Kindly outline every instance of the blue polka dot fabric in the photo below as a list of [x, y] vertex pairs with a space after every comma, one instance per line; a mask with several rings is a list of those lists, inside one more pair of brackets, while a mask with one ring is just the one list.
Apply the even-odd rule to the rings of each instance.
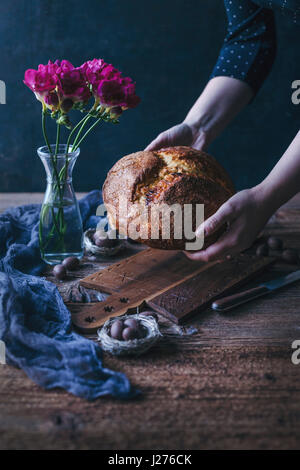
[[225, 7], [228, 21], [228, 32], [226, 37], [217, 62], [212, 73], [211, 77], [222, 76], [229, 76], [243, 81], [249, 84], [256, 94], [272, 68], [276, 53], [276, 35], [274, 15], [274, 10], [278, 10], [288, 15], [294, 23], [300, 24], [300, 0], [270, 1], [259, 1], [255, 2], [246, 0], [224, 0]]

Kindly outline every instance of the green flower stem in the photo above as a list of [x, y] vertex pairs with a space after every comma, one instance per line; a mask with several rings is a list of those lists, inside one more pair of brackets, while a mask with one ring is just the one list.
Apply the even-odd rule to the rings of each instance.
[[[80, 127], [80, 125], [82, 130], [86, 122], [90, 116], [88, 113], [87, 115], [82, 118], [74, 127], [69, 134], [67, 141], [66, 148], [66, 155], [65, 153], [66, 159], [66, 163], [62, 169], [60, 170], [59, 177], [61, 178], [65, 175], [66, 177], [67, 173], [68, 165], [69, 161], [68, 157], [70, 144], [71, 143], [71, 139], [74, 134], [79, 127]], [[76, 141], [77, 137], [77, 135], [75, 139]]]
[[86, 117], [86, 118], [82, 124], [76, 136], [72, 145], [72, 151], [73, 153], [76, 149], [77, 148], [76, 145], [87, 123], [92, 117], [89, 113]]
[[46, 116], [46, 112], [43, 107], [42, 114], [42, 129], [45, 142], [48, 148], [50, 156], [52, 154], [51, 149], [48, 138], [46, 131], [46, 124], [45, 120]]
[[[41, 220], [40, 218], [39, 234], [40, 244], [42, 252], [44, 253], [46, 247], [54, 233], [56, 231], [60, 240], [63, 242], [64, 230], [64, 226], [65, 226], [63, 209], [62, 205], [63, 201], [63, 186], [61, 185], [62, 181], [61, 175], [58, 174], [57, 165], [57, 157], [59, 146], [60, 134], [61, 128], [60, 124], [57, 124], [57, 130], [55, 152], [53, 156], [50, 145], [47, 137], [46, 132], [44, 132], [45, 141], [46, 141], [49, 151], [53, 169], [53, 177], [55, 180], [54, 187], [55, 185], [55, 194], [54, 198], [59, 197], [59, 208], [57, 214], [55, 214], [54, 208], [47, 206], [42, 209]], [[48, 234], [46, 239], [43, 244], [42, 229], [44, 219], [50, 208], [53, 222], [53, 226], [51, 230]], [[47, 113], [43, 113], [43, 131], [45, 131], [45, 114]]]
[[[59, 206], [56, 223], [60, 224], [58, 225], [57, 231], [61, 240], [63, 241], [65, 230], [65, 226], [63, 206], [63, 196], [66, 179], [66, 173], [63, 171], [62, 175], [58, 174], [57, 165], [57, 156], [59, 148], [60, 135], [61, 125], [57, 122], [57, 128], [56, 143], [54, 159], [54, 166], [57, 182], [57, 187], [59, 195]], [[55, 214], [52, 210], [52, 215], [55, 220]]]
[[57, 132], [56, 139], [55, 156], [55, 160], [56, 158], [58, 153], [59, 145], [60, 135], [61, 125], [59, 124], [57, 124]]
[[79, 141], [72, 150], [73, 151], [75, 152], [80, 145], [87, 136], [96, 126], [102, 119], [103, 118], [98, 118], [91, 127], [87, 130], [83, 136]]
[[67, 156], [69, 152], [69, 148], [72, 136], [73, 136], [77, 129], [81, 126], [83, 122], [87, 119], [88, 115], [85, 115], [74, 127], [69, 134], [66, 146], [66, 156]]

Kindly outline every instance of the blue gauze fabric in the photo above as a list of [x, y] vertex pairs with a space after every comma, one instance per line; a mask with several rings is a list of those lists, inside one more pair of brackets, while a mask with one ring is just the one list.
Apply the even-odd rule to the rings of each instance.
[[[123, 399], [132, 398], [138, 394], [124, 374], [104, 368], [101, 362], [101, 349], [96, 343], [81, 336], [72, 330], [70, 315], [55, 285], [39, 275], [45, 267], [40, 255], [38, 236], [38, 228], [40, 205], [35, 204], [13, 208], [0, 215], [0, 339], [6, 343], [6, 363], [22, 368], [29, 377], [39, 385], [47, 389], [60, 387], [75, 395], [92, 401], [100, 396], [109, 395]], [[96, 190], [91, 192], [79, 202], [84, 228], [95, 226], [100, 219], [95, 216], [96, 208], [101, 202], [101, 192]]]

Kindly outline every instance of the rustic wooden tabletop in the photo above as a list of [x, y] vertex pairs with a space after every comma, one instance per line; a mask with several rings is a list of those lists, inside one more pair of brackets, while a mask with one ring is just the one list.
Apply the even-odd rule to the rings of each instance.
[[[0, 449], [7, 449], [262, 449], [291, 449], [300, 447], [300, 365], [294, 365], [291, 360], [293, 340], [300, 339], [300, 283], [298, 282], [264, 298], [257, 299], [226, 314], [220, 315], [208, 309], [194, 317], [185, 328], [173, 326], [161, 318], [161, 327], [165, 335], [161, 342], [150, 352], [140, 358], [118, 359], [104, 354], [104, 365], [123, 372], [144, 392], [140, 399], [129, 402], [122, 402], [105, 397], [90, 404], [61, 390], [45, 391], [33, 383], [22, 371], [6, 365], [0, 365]], [[268, 224], [265, 232], [279, 235], [284, 241], [286, 246], [300, 249], [300, 194], [278, 211]], [[40, 202], [42, 194], [0, 194], [0, 210], [25, 202]], [[85, 257], [81, 271], [58, 286], [65, 299], [70, 285], [75, 285], [79, 278], [104, 265]], [[269, 271], [258, 278], [264, 279], [294, 270], [295, 266], [276, 263]], [[49, 272], [49, 281], [54, 279]]]

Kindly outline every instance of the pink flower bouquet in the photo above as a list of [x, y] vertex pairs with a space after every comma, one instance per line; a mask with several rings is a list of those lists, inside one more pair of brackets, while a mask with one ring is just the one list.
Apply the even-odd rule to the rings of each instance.
[[[135, 93], [135, 85], [131, 78], [122, 76], [121, 72], [101, 59], [95, 59], [86, 62], [79, 67], [75, 67], [67, 60], [53, 62], [49, 61], [47, 65], [40, 64], [37, 70], [29, 69], [25, 71], [24, 83], [34, 92], [36, 97], [42, 104], [43, 128], [46, 145], [49, 146], [45, 128], [45, 116], [49, 113], [56, 121], [58, 128], [63, 125], [71, 130], [67, 143], [70, 144], [73, 136], [78, 131], [72, 145], [72, 150], [75, 151], [91, 129], [86, 130], [85, 134], [82, 136], [85, 127], [92, 118], [96, 119], [92, 128], [101, 121], [116, 123], [124, 110], [137, 106], [140, 100]], [[70, 122], [68, 112], [73, 108], [86, 113], [83, 119], [74, 126]], [[93, 96], [94, 102], [91, 108], [87, 110], [88, 102]], [[59, 146], [59, 140], [55, 143]]]
[[[25, 73], [24, 82], [34, 93], [36, 97], [42, 104], [42, 128], [46, 146], [37, 150], [45, 166], [48, 176], [48, 186], [41, 212], [40, 221], [40, 244], [42, 256], [47, 263], [55, 264], [71, 254], [82, 255], [82, 227], [77, 203], [72, 185], [70, 172], [79, 153], [79, 147], [88, 134], [102, 121], [114, 123], [118, 123], [120, 117], [125, 110], [136, 107], [140, 100], [135, 91], [135, 85], [131, 78], [123, 76], [121, 72], [100, 58], [85, 62], [79, 67], [75, 67], [67, 60], [53, 62], [49, 61], [47, 65], [40, 64], [37, 69], [28, 69]], [[48, 116], [55, 120], [57, 125], [56, 140], [55, 145], [50, 145], [46, 129], [46, 120]], [[72, 220], [68, 227], [65, 219], [71, 210], [66, 211], [65, 206], [69, 205], [70, 193], [74, 201], [75, 212], [73, 211]], [[84, 114], [83, 118], [73, 125], [68, 114], [72, 109], [79, 110]], [[69, 130], [66, 145], [60, 145], [62, 125]], [[77, 243], [76, 240], [74, 226], [77, 226]], [[76, 250], [72, 245], [71, 238], [77, 246]], [[91, 98], [93, 102], [89, 105]], [[77, 216], [77, 223], [74, 222]]]

